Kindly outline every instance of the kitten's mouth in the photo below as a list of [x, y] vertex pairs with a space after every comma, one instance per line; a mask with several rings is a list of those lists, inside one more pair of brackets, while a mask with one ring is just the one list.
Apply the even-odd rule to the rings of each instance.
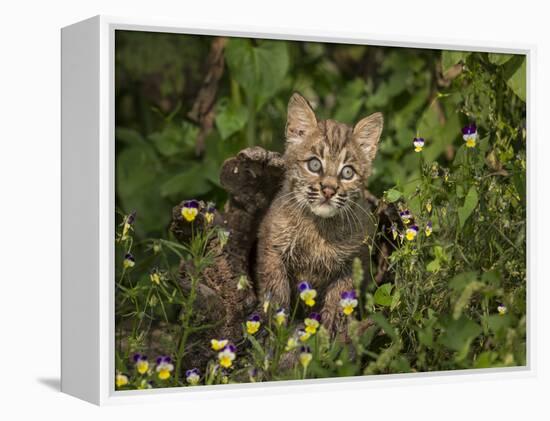
[[328, 199], [326, 199], [321, 201], [310, 206], [313, 213], [318, 216], [324, 218], [329, 218], [335, 216], [338, 212], [338, 208]]

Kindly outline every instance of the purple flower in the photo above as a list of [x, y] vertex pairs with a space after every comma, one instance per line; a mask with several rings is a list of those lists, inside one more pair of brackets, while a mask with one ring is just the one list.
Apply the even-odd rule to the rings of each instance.
[[462, 128], [462, 134], [465, 135], [471, 135], [477, 133], [477, 128], [475, 123], [470, 123], [470, 124]]
[[192, 375], [196, 375], [200, 376], [200, 370], [198, 368], [194, 368], [186, 371], [186, 377], [188, 377]]
[[345, 291], [341, 293], [341, 299], [349, 299], [351, 300], [356, 299], [356, 291], [354, 290], [348, 290], [350, 291]]
[[259, 322], [260, 320], [260, 316], [257, 314], [256, 313], [252, 314], [249, 318], [249, 321], [255, 322]]
[[298, 290], [301, 292], [312, 289], [310, 284], [308, 282], [304, 281], [298, 285]]
[[135, 353], [133, 357], [134, 362], [145, 361], [147, 360], [147, 356], [143, 355], [145, 354]]
[[320, 314], [316, 312], [311, 312], [309, 316], [309, 319], [315, 320], [319, 322], [321, 321], [321, 316]]
[[311, 350], [309, 346], [301, 346], [300, 351], [302, 353], [311, 353]]
[[233, 344], [229, 344], [223, 349], [226, 350], [227, 350], [233, 353], [235, 353], [237, 349], [236, 348]]
[[134, 210], [128, 215], [127, 220], [126, 222], [130, 225], [132, 225], [134, 223], [136, 215], [136, 211]]
[[156, 360], [157, 365], [162, 364], [170, 364], [172, 360], [171, 359], [169, 356], [159, 356]]

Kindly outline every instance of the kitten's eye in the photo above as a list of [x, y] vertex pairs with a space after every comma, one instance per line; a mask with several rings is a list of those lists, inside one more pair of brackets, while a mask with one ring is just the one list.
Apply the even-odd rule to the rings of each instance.
[[307, 163], [307, 166], [309, 170], [315, 173], [317, 173], [321, 171], [322, 167], [322, 165], [319, 159], [315, 158], [311, 158]]
[[354, 169], [350, 166], [345, 166], [341, 171], [341, 173], [340, 174], [342, 178], [348, 180], [352, 178], [355, 174], [355, 173]]

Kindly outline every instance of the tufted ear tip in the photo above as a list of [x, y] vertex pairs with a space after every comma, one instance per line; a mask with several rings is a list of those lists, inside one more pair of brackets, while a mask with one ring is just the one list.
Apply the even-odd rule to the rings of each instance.
[[353, 133], [354, 137], [363, 150], [369, 160], [373, 160], [377, 151], [377, 147], [382, 131], [384, 122], [382, 113], [376, 112], [362, 119], [354, 126]]
[[287, 142], [294, 143], [301, 141], [306, 134], [314, 131], [317, 125], [317, 122], [315, 114], [310, 104], [303, 96], [296, 92], [294, 92], [289, 100], [287, 112], [287, 123], [286, 132]]

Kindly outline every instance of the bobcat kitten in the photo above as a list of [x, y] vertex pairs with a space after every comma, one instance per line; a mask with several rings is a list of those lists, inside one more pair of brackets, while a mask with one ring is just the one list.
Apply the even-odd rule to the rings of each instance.
[[339, 304], [341, 292], [353, 289], [351, 275], [352, 259], [357, 256], [362, 243], [369, 231], [373, 229], [372, 216], [366, 209], [365, 192], [366, 181], [371, 171], [383, 125], [382, 113], [376, 113], [362, 119], [353, 127], [331, 120], [318, 121], [308, 102], [296, 92], [290, 99], [287, 112], [285, 160], [286, 169], [284, 182], [260, 226], [259, 232], [256, 279], [258, 283], [260, 298], [269, 297], [273, 305], [289, 309], [293, 300], [297, 299], [297, 287], [300, 282], [307, 281], [317, 290], [323, 324], [330, 330], [335, 330], [340, 313]]

